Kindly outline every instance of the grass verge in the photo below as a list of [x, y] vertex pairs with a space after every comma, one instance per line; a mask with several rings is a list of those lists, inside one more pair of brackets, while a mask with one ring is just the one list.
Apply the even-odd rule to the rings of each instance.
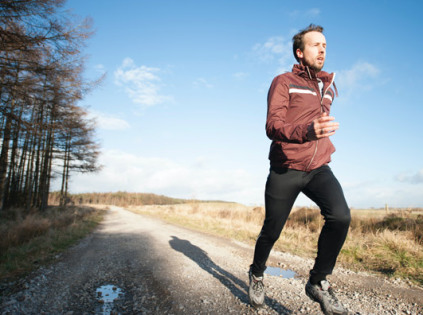
[[49, 262], [56, 257], [57, 254], [65, 250], [70, 246], [74, 244], [92, 231], [102, 219], [104, 211], [90, 207], [72, 206], [63, 208], [55, 207], [49, 207], [44, 213], [38, 213], [22, 214], [21, 210], [17, 209], [12, 209], [1, 213], [0, 220], [0, 281], [9, 281], [26, 274], [38, 267]]

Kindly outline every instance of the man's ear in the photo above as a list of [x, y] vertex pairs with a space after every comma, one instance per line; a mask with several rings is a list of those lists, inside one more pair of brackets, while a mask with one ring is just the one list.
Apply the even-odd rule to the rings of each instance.
[[302, 59], [304, 56], [303, 52], [298, 48], [297, 47], [296, 54], [299, 59]]

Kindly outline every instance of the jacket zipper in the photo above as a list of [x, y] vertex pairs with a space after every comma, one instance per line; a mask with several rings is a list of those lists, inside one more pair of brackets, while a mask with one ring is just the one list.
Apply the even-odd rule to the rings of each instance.
[[314, 152], [312, 157], [309, 163], [306, 168], [306, 172], [307, 172], [311, 164], [314, 159], [315, 156], [317, 152], [318, 142], [318, 140], [316, 140], [316, 143]]
[[[320, 105], [320, 110], [322, 114], [323, 112], [323, 100], [324, 96], [332, 84], [333, 84], [335, 76], [335, 72], [330, 83], [326, 89], [323, 92], [321, 96]], [[318, 141], [320, 140], [316, 140], [316, 143], [314, 152], [312, 157], [306, 168], [306, 170], [307, 172], [312, 163], [314, 159], [317, 152], [318, 145]], [[309, 74], [311, 80], [311, 76], [309, 72]]]

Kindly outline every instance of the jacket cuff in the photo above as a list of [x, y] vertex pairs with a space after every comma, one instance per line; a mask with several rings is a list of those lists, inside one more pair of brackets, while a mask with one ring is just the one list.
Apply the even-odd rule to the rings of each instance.
[[[309, 125], [304, 125], [305, 127], [304, 126], [302, 133], [303, 131], [303, 138], [304, 142], [312, 141], [309, 138], [310, 133], [309, 132], [309, 131], [311, 124], [307, 124]], [[310, 131], [311, 133], [311, 130]]]

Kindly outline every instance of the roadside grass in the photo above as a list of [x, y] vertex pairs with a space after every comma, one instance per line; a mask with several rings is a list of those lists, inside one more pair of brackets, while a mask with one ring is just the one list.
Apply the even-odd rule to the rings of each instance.
[[77, 242], [93, 230], [102, 219], [103, 211], [91, 207], [72, 206], [63, 208], [55, 207], [50, 207], [43, 213], [37, 212], [26, 214], [20, 209], [10, 209], [0, 213], [0, 281], [11, 280], [26, 274], [38, 267], [49, 262], [58, 254]]
[[[415, 284], [423, 286], [423, 209], [401, 210], [392, 210], [388, 213], [382, 210], [357, 210], [353, 209], [350, 230], [337, 262], [344, 267], [357, 271], [364, 270], [381, 274], [391, 277], [407, 279]], [[253, 245], [259, 233], [264, 217], [264, 207], [249, 207], [234, 203], [209, 203], [193, 202], [186, 204], [165, 205], [155, 206], [131, 206], [127, 208], [131, 211], [158, 217], [166, 221], [204, 232], [233, 239]], [[274, 247], [277, 250], [311, 258], [315, 257], [318, 237], [324, 221], [317, 208], [301, 208], [293, 210], [281, 235]]]

